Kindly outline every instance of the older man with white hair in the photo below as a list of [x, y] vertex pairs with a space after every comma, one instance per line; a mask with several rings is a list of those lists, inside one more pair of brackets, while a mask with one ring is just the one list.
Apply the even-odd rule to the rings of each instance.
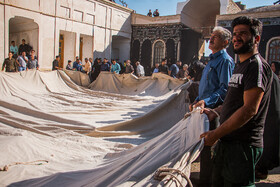
[[[214, 28], [210, 38], [209, 49], [213, 52], [210, 56], [210, 60], [204, 69], [202, 75], [199, 85], [199, 92], [197, 97], [194, 102], [190, 105], [189, 109], [191, 110], [198, 107], [204, 108], [205, 107], [210, 108], [214, 108], [222, 104], [225, 98], [228, 87], [228, 84], [232, 75], [233, 71], [235, 65], [233, 60], [226, 51], [226, 49], [229, 45], [231, 40], [231, 31], [219, 26]], [[211, 180], [212, 166], [210, 146], [205, 146], [201, 154], [201, 161], [200, 168], [201, 166], [200, 175], [200, 181], [202, 184], [211, 186]], [[215, 129], [218, 125], [218, 118], [210, 123], [210, 130]]]
[[235, 65], [233, 60], [226, 51], [226, 48], [229, 46], [231, 38], [231, 32], [223, 27], [218, 26], [213, 29], [210, 40], [209, 49], [213, 52], [210, 56], [210, 60], [204, 69], [202, 75], [200, 82], [199, 89], [199, 94], [193, 104], [191, 104], [190, 109], [191, 110], [196, 107], [200, 107], [202, 108], [206, 107], [210, 108], [214, 108], [222, 104], [225, 98], [228, 86], [229, 81], [233, 71]]
[[145, 74], [144, 67], [139, 63], [141, 62], [137, 61], [136, 64], [137, 69], [136, 70], [137, 76], [140, 77], [145, 76]]

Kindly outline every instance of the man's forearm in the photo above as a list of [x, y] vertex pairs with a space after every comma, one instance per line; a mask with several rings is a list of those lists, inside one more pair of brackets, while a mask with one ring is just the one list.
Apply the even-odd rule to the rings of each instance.
[[[253, 116], [249, 111], [248, 113], [249, 109], [245, 106], [240, 107], [235, 113], [234, 112], [230, 118], [229, 118], [222, 124], [216, 129], [214, 130], [216, 135], [217, 140], [218, 139], [228, 134], [241, 127], [249, 121]], [[222, 108], [222, 106], [219, 107], [214, 110], [217, 111], [219, 113], [221, 112]]]

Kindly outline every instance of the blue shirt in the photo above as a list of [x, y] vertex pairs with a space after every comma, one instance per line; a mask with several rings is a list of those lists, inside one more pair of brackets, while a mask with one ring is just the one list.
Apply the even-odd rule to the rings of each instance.
[[79, 62], [75, 62], [77, 61], [73, 62], [73, 69], [76, 69], [78, 71], [82, 71], [82, 65], [79, 64]]
[[225, 50], [222, 50], [218, 52], [210, 55], [210, 60], [204, 69], [202, 75], [199, 85], [199, 95], [196, 99], [196, 101], [203, 100], [205, 101], [205, 106], [210, 108], [214, 108], [223, 103], [228, 88], [228, 84], [233, 71], [235, 65], [233, 60], [228, 54]]
[[111, 65], [111, 72], [116, 72], [118, 75], [121, 70], [120, 66], [117, 62], [114, 66], [114, 64]]
[[39, 68], [38, 60], [36, 59], [32, 60], [29, 60], [27, 64], [28, 69], [34, 69]]
[[158, 67], [157, 69], [156, 67], [153, 71], [153, 73], [158, 73], [159, 71]]
[[17, 59], [21, 67], [26, 68], [26, 67], [28, 60], [27, 56], [25, 56], [25, 59], [23, 56], [19, 56]]
[[178, 75], [179, 70], [178, 66], [176, 64], [172, 64], [170, 68], [171, 73], [170, 76], [174, 78], [176, 78], [177, 73]]
[[16, 46], [11, 45], [10, 47], [10, 51], [14, 53], [12, 54], [15, 54], [15, 56], [18, 52], [18, 47]]
[[103, 62], [101, 65], [101, 69], [99, 70], [104, 71], [110, 71], [110, 65], [107, 63], [104, 64]]

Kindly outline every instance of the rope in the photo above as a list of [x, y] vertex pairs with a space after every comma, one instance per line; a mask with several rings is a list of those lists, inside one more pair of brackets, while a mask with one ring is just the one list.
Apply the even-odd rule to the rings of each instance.
[[175, 174], [179, 174], [180, 175], [185, 179], [186, 179], [190, 187], [193, 187], [191, 180], [189, 179], [187, 175], [186, 175], [181, 171], [177, 169], [169, 168], [168, 168], [164, 166], [160, 168], [155, 172], [154, 177], [155, 180], [160, 180], [160, 181], [166, 177], [167, 176], [171, 176], [171, 178], [167, 181], [173, 180], [171, 179], [175, 179], [178, 182], [181, 187], [185, 187], [184, 186], [180, 181]]
[[211, 111], [213, 112], [218, 116], [216, 117], [220, 117], [220, 115], [213, 109], [207, 108]]
[[[15, 162], [11, 164], [6, 165], [2, 168], [0, 168], [0, 171], [8, 171], [9, 167], [16, 165], [43, 165], [45, 161], [46, 164], [47, 163], [50, 161], [44, 160], [35, 160], [37, 161], [25, 162]], [[40, 162], [41, 163], [36, 163], [36, 162]]]
[[167, 87], [169, 90], [170, 92], [172, 89], [170, 87], [171, 80], [169, 79], [168, 78], [168, 83]]
[[192, 115], [190, 114], [197, 112], [201, 110], [201, 108], [199, 107], [195, 108], [190, 112], [187, 112], [184, 116], [184, 120], [188, 118], [190, 116]]
[[[190, 116], [191, 116], [192, 113], [200, 111], [202, 109], [199, 107], [197, 108], [196, 108], [192, 111], [191, 112], [187, 112], [184, 116], [184, 120], [188, 118]], [[221, 117], [220, 116], [214, 109], [208, 108], [207, 109], [213, 112], [213, 114], [214, 112], [216, 116], [217, 114], [217, 117]]]

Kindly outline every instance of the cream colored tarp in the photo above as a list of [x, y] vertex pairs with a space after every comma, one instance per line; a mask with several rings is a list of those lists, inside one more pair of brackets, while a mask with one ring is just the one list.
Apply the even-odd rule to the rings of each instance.
[[[190, 159], [195, 159], [194, 156], [202, 149], [202, 145], [199, 139], [200, 134], [208, 130], [209, 123], [206, 117], [197, 112], [186, 120], [182, 120], [176, 124], [173, 128], [149, 141], [138, 146], [133, 149], [114, 155], [108, 155], [109, 160], [101, 166], [92, 170], [86, 170], [75, 172], [63, 173], [55, 174], [51, 176], [43, 178], [25, 181], [18, 183], [12, 185], [17, 186], [27, 186], [31, 187], [36, 186], [67, 186], [71, 187], [82, 186], [129, 186], [152, 186], [160, 182], [153, 179], [153, 173], [159, 168], [164, 165], [172, 168], [178, 165], [183, 165], [182, 169], [190, 164]], [[182, 180], [183, 185], [187, 185], [186, 181]], [[185, 171], [189, 178], [190, 173]], [[186, 159], [180, 159], [185, 155]], [[185, 161], [180, 163], [181, 160]]]
[[[116, 75], [109, 73], [101, 73], [97, 80], [90, 86], [92, 90], [76, 85], [86, 86], [87, 76], [79, 75], [75, 72], [54, 71], [50, 72], [29, 71], [18, 73], [8, 73], [0, 72], [0, 167], [11, 163], [10, 169], [6, 172], [0, 172], [0, 185], [5, 186], [11, 183], [39, 177], [47, 176], [60, 172], [91, 170], [101, 164], [113, 162], [111, 157], [109, 162], [104, 157], [127, 149], [139, 145], [159, 135], [168, 130], [181, 120], [183, 116], [187, 111], [187, 90], [188, 85], [164, 75], [159, 74], [153, 77], [138, 78], [131, 75]], [[39, 166], [31, 164], [14, 166], [13, 162], [29, 162], [43, 159], [50, 162]], [[167, 156], [163, 163], [171, 160], [171, 157]], [[81, 76], [84, 83], [79, 82]], [[107, 85], [106, 90], [102, 85]]]
[[78, 71], [66, 70], [63, 71], [70, 77], [70, 79], [78, 85], [80, 86], [87, 87], [90, 85], [90, 82], [88, 74], [83, 73]]
[[151, 96], [161, 96], [173, 90], [185, 82], [178, 79], [175, 79], [167, 75], [160, 73], [156, 73], [151, 76], [138, 78], [132, 74], [115, 74], [108, 72], [101, 72], [98, 77], [96, 81], [93, 82], [90, 86], [91, 89], [96, 90], [127, 95]]

